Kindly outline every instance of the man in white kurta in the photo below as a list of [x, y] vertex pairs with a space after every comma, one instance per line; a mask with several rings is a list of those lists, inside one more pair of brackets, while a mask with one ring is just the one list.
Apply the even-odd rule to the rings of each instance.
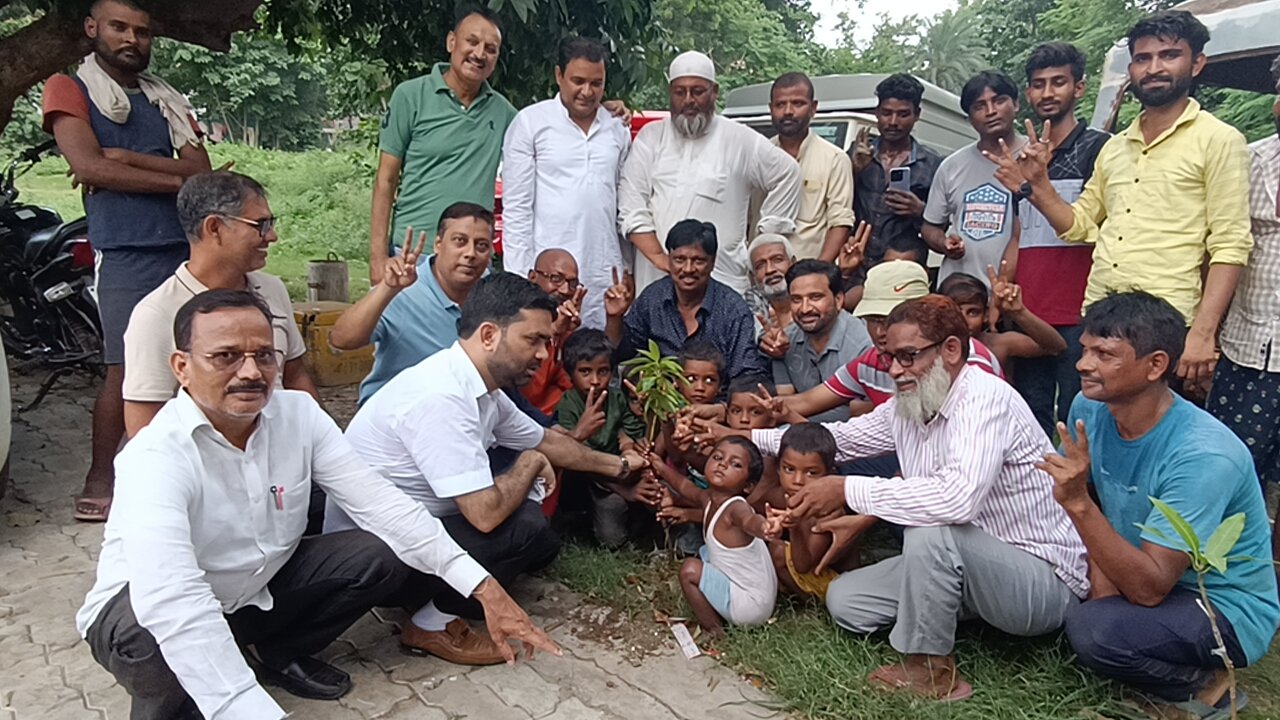
[[680, 220], [691, 218], [714, 224], [720, 244], [712, 277], [742, 293], [749, 285], [749, 265], [746, 248], [749, 205], [753, 191], [763, 195], [757, 231], [787, 235], [794, 231], [803, 177], [797, 162], [754, 130], [714, 114], [718, 89], [713, 62], [706, 55], [690, 51], [675, 58], [668, 73], [671, 119], [646, 125], [636, 137], [623, 168], [618, 197], [620, 230], [637, 247], [635, 277], [638, 291], [668, 274], [667, 258], [662, 246], [668, 230]]
[[503, 265], [505, 270], [527, 277], [541, 251], [558, 248], [568, 251], [578, 263], [581, 284], [589, 290], [582, 301], [582, 326], [603, 329], [605, 321], [603, 299], [605, 291], [613, 285], [613, 271], [620, 273], [625, 269], [616, 223], [618, 177], [631, 140], [627, 127], [601, 106], [607, 57], [604, 47], [593, 41], [577, 38], [563, 44], [554, 74], [560, 90], [556, 97], [529, 106], [518, 113], [507, 131], [503, 147]]

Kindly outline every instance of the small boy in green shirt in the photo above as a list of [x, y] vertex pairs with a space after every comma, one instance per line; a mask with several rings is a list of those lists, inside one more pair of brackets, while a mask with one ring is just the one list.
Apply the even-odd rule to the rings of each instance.
[[[575, 332], [567, 338], [561, 352], [563, 366], [572, 383], [572, 388], [565, 392], [557, 408], [558, 423], [576, 440], [597, 451], [613, 454], [636, 449], [636, 443], [645, 436], [644, 422], [632, 412], [627, 396], [622, 390], [609, 387], [615, 371], [613, 347], [603, 331], [585, 328]], [[593, 532], [600, 543], [611, 548], [620, 547], [628, 538], [629, 517], [636, 514], [647, 515], [648, 524], [652, 525], [652, 510], [642, 512], [644, 505], [655, 506], [661, 496], [660, 486], [649, 475], [632, 485], [622, 485], [616, 479], [578, 473], [566, 473], [565, 490], [571, 492], [573, 487], [587, 486], [591, 496]]]

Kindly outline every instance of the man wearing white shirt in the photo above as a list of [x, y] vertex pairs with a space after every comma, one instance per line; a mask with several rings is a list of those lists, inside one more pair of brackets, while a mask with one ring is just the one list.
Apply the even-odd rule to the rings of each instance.
[[[259, 679], [303, 697], [334, 700], [349, 691], [352, 683], [346, 673], [312, 657], [367, 611], [401, 586], [412, 568], [438, 576], [459, 592], [474, 596], [485, 609], [491, 635], [513, 656], [505, 638], [559, 652], [485, 570], [453, 541], [436, 519], [358, 459], [336, 426], [308, 394], [274, 388], [281, 361], [274, 345], [270, 311], [262, 300], [246, 290], [213, 290], [196, 295], [177, 312], [172, 367], [183, 389], [116, 456], [117, 484], [113, 512], [107, 524], [96, 580], [75, 620], [96, 659], [131, 694], [134, 720], [202, 717], [212, 720], [283, 718], [286, 714], [259, 684]], [[338, 535], [302, 538], [311, 482], [321, 485], [334, 503], [352, 516], [360, 529]]]
[[785, 234], [794, 233], [803, 177], [796, 161], [757, 132], [715, 113], [718, 88], [714, 64], [704, 53], [688, 51], [674, 58], [667, 73], [671, 119], [646, 125], [636, 137], [623, 168], [618, 198], [620, 230], [637, 249], [635, 276], [637, 292], [669, 274], [669, 259], [663, 249], [667, 231], [681, 220], [695, 219], [714, 224], [719, 242], [713, 277], [742, 294], [748, 287], [749, 266], [746, 248], [748, 216], [752, 193], [762, 194], [757, 232]]
[[[497, 273], [480, 280], [464, 305], [458, 325], [459, 342], [400, 373], [360, 408], [346, 432], [354, 451], [437, 518], [452, 537], [502, 583], [549, 564], [559, 552], [559, 542], [538, 504], [554, 488], [554, 468], [581, 471], [631, 483], [646, 463], [642, 456], [628, 451], [620, 457], [593, 451], [561, 432], [547, 430], [521, 411], [502, 390], [527, 383], [546, 360], [558, 303], [530, 281], [509, 273]], [[479, 608], [461, 592], [441, 591], [438, 578], [419, 576], [421, 590], [415, 603], [422, 606], [403, 629], [400, 643], [408, 652], [433, 654], [455, 663], [477, 665], [501, 663], [500, 650], [467, 633], [464, 616], [477, 617]], [[511, 469], [495, 477], [485, 451], [495, 445], [521, 452]], [[326, 508], [325, 532], [342, 531], [354, 526], [336, 500]], [[401, 604], [414, 602], [413, 592], [404, 590]]]
[[[824, 517], [848, 507], [855, 513], [816, 526], [816, 530], [834, 534], [833, 548], [818, 567], [825, 567], [878, 518], [905, 527], [902, 555], [840, 575], [829, 587], [825, 602], [838, 626], [866, 634], [890, 627], [889, 643], [906, 658], [871, 672], [867, 682], [882, 689], [903, 690], [932, 699], [950, 701], [967, 699], [974, 689], [958, 675], [952, 654], [959, 620], [980, 619], [1008, 633], [1027, 637], [1051, 632], [1063, 625], [1068, 611], [1089, 591], [1084, 545], [1064, 511], [1054, 500], [1052, 478], [1035, 466], [1053, 449], [1025, 402], [1004, 380], [966, 365], [970, 339], [960, 309], [947, 297], [930, 295], [895, 306], [887, 318], [886, 362], [895, 384], [895, 396], [869, 413], [841, 423], [829, 423], [842, 462], [897, 452], [902, 477], [832, 476], [809, 481], [789, 501], [791, 517]], [[784, 429], [752, 430], [752, 439], [765, 454], [776, 455]]]
[[503, 145], [503, 268], [522, 277], [528, 275], [541, 251], [556, 248], [567, 250], [578, 263], [582, 284], [589, 289], [581, 307], [582, 326], [604, 329], [603, 291], [612, 286], [612, 271], [624, 269], [617, 227], [617, 189], [619, 172], [631, 141], [625, 124], [601, 106], [609, 54], [599, 42], [574, 37], [561, 43], [555, 74], [559, 95], [522, 109], [508, 128]]

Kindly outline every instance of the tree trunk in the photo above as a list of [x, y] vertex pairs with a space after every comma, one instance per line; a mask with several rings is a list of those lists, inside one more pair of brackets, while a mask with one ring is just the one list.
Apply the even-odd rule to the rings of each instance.
[[[69, 10], [56, 8], [25, 27], [0, 40], [0, 131], [10, 122], [14, 104], [27, 90], [52, 75], [73, 65], [90, 50], [89, 43], [83, 32], [83, 15]], [[156, 34], [223, 52], [230, 50], [232, 33], [256, 28], [254, 13], [264, 0], [201, 0], [201, 2], [158, 2], [152, 18]], [[1, 8], [11, 0], [0, 0]]]

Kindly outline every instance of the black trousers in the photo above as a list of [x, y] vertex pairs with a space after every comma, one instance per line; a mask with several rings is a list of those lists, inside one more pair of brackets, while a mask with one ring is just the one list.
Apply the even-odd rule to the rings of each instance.
[[[320, 652], [386, 595], [402, 585], [411, 572], [379, 538], [361, 530], [305, 538], [268, 586], [274, 601], [270, 612], [250, 605], [224, 617], [240, 647], [254, 645], [260, 658], [269, 665]], [[166, 663], [152, 634], [137, 623], [127, 585], [105, 606], [85, 637], [95, 660], [111, 673], [132, 698], [131, 720], [166, 720], [188, 716], [194, 706]]]
[[[461, 513], [440, 518], [448, 534], [506, 589], [519, 575], [544, 568], [557, 558], [560, 548], [560, 539], [551, 528], [537, 503], [527, 499], [502, 523], [488, 534], [478, 531]], [[478, 602], [471, 598], [464, 598], [437, 577], [412, 571], [403, 587], [383, 602], [388, 606], [420, 606], [431, 600], [441, 612], [479, 620], [483, 618], [483, 612]]]

